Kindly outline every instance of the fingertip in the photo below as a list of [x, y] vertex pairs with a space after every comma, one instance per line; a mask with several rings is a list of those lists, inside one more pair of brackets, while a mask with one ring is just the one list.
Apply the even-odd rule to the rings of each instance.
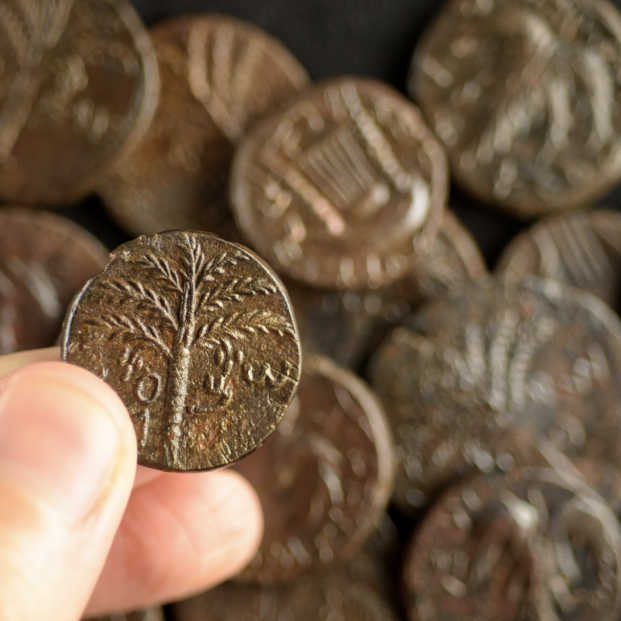
[[[127, 409], [119, 396], [111, 386], [88, 370], [68, 363], [54, 360], [43, 360], [17, 369], [0, 379], [0, 394], [14, 383], [49, 381], [54, 382], [75, 394], [81, 393], [89, 398], [106, 410], [117, 427], [123, 444], [123, 450], [128, 451], [127, 458], [135, 464], [137, 460], [137, 446], [134, 427]], [[38, 350], [46, 355], [53, 356], [55, 347], [48, 350]]]
[[[3, 603], [10, 601], [9, 609], [23, 610], [21, 618], [44, 618], [51, 610], [58, 611], [58, 618], [77, 618], [87, 601], [101, 570], [129, 498], [136, 468], [136, 440], [128, 413], [113, 390], [87, 371], [64, 363], [51, 361], [28, 365], [0, 379], [0, 495], [3, 499], [0, 524], [0, 618], [5, 618]], [[24, 587], [37, 585], [35, 598]]]
[[189, 474], [166, 474], [134, 490], [116, 539], [88, 609], [89, 614], [106, 614], [148, 605], [165, 603], [203, 591], [234, 576], [247, 565], [259, 546], [263, 530], [263, 516], [259, 499], [250, 484], [238, 473], [231, 470]]
[[113, 390], [86, 370], [60, 362], [43, 362], [27, 366], [12, 373], [0, 380], [0, 470], [5, 476], [19, 477], [24, 485], [33, 484], [32, 494], [58, 504], [57, 508], [65, 510], [70, 521], [81, 521], [109, 496], [106, 490], [114, 483], [114, 489], [127, 497], [133, 481], [136, 459], [136, 446], [135, 435], [127, 411]]

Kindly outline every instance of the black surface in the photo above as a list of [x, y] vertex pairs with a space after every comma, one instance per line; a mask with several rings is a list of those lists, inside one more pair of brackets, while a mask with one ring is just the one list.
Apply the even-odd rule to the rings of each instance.
[[[136, 0], [132, 2], [148, 26], [177, 15], [203, 12], [228, 14], [254, 23], [282, 41], [308, 70], [313, 80], [346, 74], [369, 76], [389, 83], [404, 93], [410, 59], [418, 37], [431, 17], [443, 3], [438, 0]], [[522, 222], [475, 203], [453, 187], [449, 204], [472, 233], [481, 247], [489, 265], [493, 266], [500, 253], [509, 240], [526, 225]], [[82, 204], [63, 211], [97, 236], [111, 249], [126, 240], [127, 236], [108, 219], [98, 199], [94, 197]], [[621, 186], [598, 203], [615, 208], [621, 204]], [[615, 4], [621, 7], [621, 0], [616, 0]]]

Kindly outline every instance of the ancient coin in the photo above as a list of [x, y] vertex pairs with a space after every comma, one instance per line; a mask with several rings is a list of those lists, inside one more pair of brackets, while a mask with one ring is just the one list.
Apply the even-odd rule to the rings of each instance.
[[371, 365], [372, 385], [382, 399], [394, 432], [397, 463], [395, 498], [401, 508], [412, 510], [423, 505], [459, 472], [455, 465], [476, 461], [480, 446], [486, 450], [479, 454], [486, 462], [497, 449], [494, 438], [502, 431], [518, 425], [548, 436], [558, 448], [570, 455], [597, 456], [620, 465], [619, 436], [621, 427], [621, 325], [615, 314], [599, 299], [555, 281], [527, 277], [520, 285], [489, 280], [463, 287], [456, 295], [427, 304], [413, 317], [411, 326], [396, 329], [375, 356]]
[[617, 311], [621, 310], [621, 213], [609, 210], [596, 210], [588, 212], [555, 216], [537, 223], [516, 237], [509, 245], [499, 260], [496, 271], [502, 278], [518, 281], [528, 274], [557, 279], [585, 290], [600, 298]]
[[363, 362], [370, 352], [377, 348], [391, 327], [398, 325], [425, 299], [443, 296], [463, 283], [477, 280], [488, 274], [485, 262], [474, 239], [451, 210], [446, 209], [443, 215], [440, 228], [430, 247], [429, 251], [414, 274], [391, 285], [374, 290], [340, 291], [314, 288], [291, 279], [285, 279], [285, 285], [291, 297], [304, 349], [329, 356], [338, 362], [355, 369]]
[[4, 354], [54, 345], [60, 331], [64, 315], [75, 293], [81, 289], [87, 281], [104, 268], [108, 261], [108, 252], [97, 240], [75, 223], [51, 213], [17, 208], [1, 207], [0, 212], [0, 354]]
[[446, 148], [453, 176], [458, 183], [481, 200], [501, 206], [525, 218], [581, 206], [602, 195], [621, 180], [621, 165], [618, 155], [621, 126], [621, 82], [618, 78], [621, 68], [621, 17], [614, 6], [605, 0], [570, 0], [566, 2], [519, 0], [453, 0], [445, 5], [418, 45], [413, 59], [409, 90]]
[[111, 215], [123, 228], [136, 235], [172, 229], [213, 230], [227, 239], [233, 224], [226, 198], [226, 186], [229, 168], [235, 146], [255, 120], [269, 111], [285, 104], [310, 83], [306, 72], [280, 43], [256, 27], [229, 17], [213, 15], [197, 15], [175, 19], [159, 24], [150, 31], [158, 62], [161, 82], [160, 99], [153, 123], [139, 147], [98, 187]]
[[617, 621], [621, 608], [621, 536], [618, 522], [604, 501], [582, 483], [551, 469], [514, 470], [510, 475], [478, 476], [447, 493], [425, 519], [410, 544], [405, 563], [405, 603], [410, 621], [470, 621], [536, 619], [580, 620]]
[[132, 147], [146, 130], [155, 110], [159, 86], [157, 63], [148, 35], [131, 5], [125, 0], [35, 0], [31, 2], [4, 1], [0, 13], [0, 116], [0, 197], [18, 203], [58, 203], [76, 200], [92, 189], [98, 175]]
[[377, 399], [366, 385], [352, 373], [323, 356], [306, 356], [298, 391], [276, 431], [260, 449], [235, 465], [236, 469], [248, 479], [259, 493], [265, 518], [264, 538], [258, 552], [237, 579], [265, 584], [296, 579], [299, 575], [351, 557], [371, 532], [384, 511], [392, 489], [393, 472], [391, 435], [385, 416]]
[[[292, 584], [277, 586], [246, 585], [233, 582], [228, 582], [198, 596], [169, 606], [172, 621], [236, 621], [255, 619], [263, 621], [316, 621], [320, 619], [346, 621], [397, 621], [401, 618], [395, 607], [381, 594], [387, 590], [384, 577], [369, 566], [363, 571], [364, 578], [349, 567], [337, 564], [323, 572], [298, 577]], [[368, 580], [369, 575], [373, 575], [378, 582]], [[358, 563], [365, 563], [368, 559], [361, 558]]]
[[439, 228], [447, 192], [447, 173], [444, 153], [416, 108], [390, 87], [370, 80], [345, 77], [321, 83], [281, 113], [274, 115], [258, 126], [240, 146], [233, 163], [231, 175], [231, 202], [238, 224], [250, 241], [277, 269], [316, 287], [347, 289], [378, 288], [411, 274]]
[[209, 469], [232, 463], [260, 445], [272, 432], [284, 414], [297, 387], [301, 355], [299, 341], [286, 292], [269, 267], [247, 249], [201, 232], [169, 232], [150, 236], [142, 236], [115, 249], [106, 270], [90, 281], [75, 298], [64, 323], [61, 346], [63, 359], [93, 371], [119, 393], [129, 411], [137, 431], [140, 464], [165, 470], [188, 471]]

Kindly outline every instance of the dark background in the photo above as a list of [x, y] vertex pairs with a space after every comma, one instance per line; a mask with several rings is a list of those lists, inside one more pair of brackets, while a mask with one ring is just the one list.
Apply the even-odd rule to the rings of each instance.
[[[404, 93], [411, 55], [420, 33], [442, 4], [442, 0], [132, 0], [147, 26], [177, 15], [202, 12], [223, 13], [254, 23], [282, 41], [306, 68], [313, 80], [347, 74], [369, 76], [389, 83]], [[491, 267], [508, 241], [526, 225], [522, 222], [477, 204], [453, 187], [451, 191], [450, 206], [473, 234]], [[68, 209], [66, 213], [100, 238], [108, 247], [113, 248], [128, 239], [107, 217], [98, 199], [92, 197], [85, 204]], [[613, 208], [621, 206], [621, 186], [597, 203]], [[621, 7], [621, 0], [616, 0], [617, 7]]]

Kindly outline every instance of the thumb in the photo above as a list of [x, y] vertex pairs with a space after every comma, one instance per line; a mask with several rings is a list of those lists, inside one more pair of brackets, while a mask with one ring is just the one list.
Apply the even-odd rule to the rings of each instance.
[[115, 392], [92, 374], [80, 368], [61, 362], [45, 362], [23, 367], [0, 380], [0, 618], [15, 621], [74, 621], [80, 617], [101, 571], [130, 494], [136, 467], [136, 440], [128, 413]]

